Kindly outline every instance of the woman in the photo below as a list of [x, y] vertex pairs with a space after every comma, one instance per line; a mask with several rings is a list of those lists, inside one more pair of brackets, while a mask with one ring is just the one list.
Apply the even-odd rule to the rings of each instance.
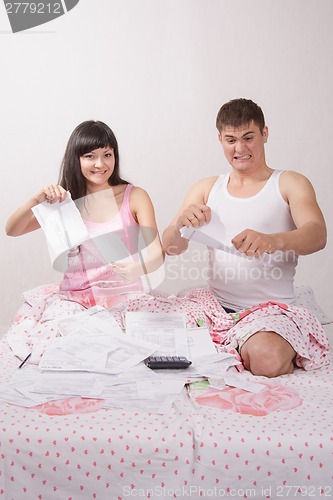
[[[121, 178], [119, 170], [119, 156], [117, 140], [112, 130], [103, 122], [90, 120], [82, 123], [75, 128], [69, 139], [62, 164], [58, 183], [51, 183], [41, 189], [31, 198], [14, 212], [7, 221], [6, 230], [7, 235], [18, 236], [40, 228], [40, 226], [32, 211], [33, 207], [45, 201], [51, 204], [64, 201], [69, 191], [78, 208], [87, 227], [90, 238], [77, 248], [70, 251], [68, 255], [68, 266], [59, 289], [70, 298], [87, 307], [98, 304], [108, 308], [125, 300], [128, 293], [142, 290], [141, 278], [163, 265], [163, 254], [157, 229], [153, 205], [147, 192], [139, 187], [135, 187]], [[145, 251], [146, 259], [142, 257], [142, 247], [146, 247]]]

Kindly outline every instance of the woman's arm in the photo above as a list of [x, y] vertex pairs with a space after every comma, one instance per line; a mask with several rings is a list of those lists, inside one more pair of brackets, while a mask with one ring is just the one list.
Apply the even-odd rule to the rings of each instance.
[[38, 229], [40, 226], [31, 209], [41, 203], [45, 201], [52, 204], [53, 203], [64, 200], [67, 192], [59, 185], [50, 184], [42, 189], [17, 209], [8, 219], [5, 230], [8, 236], [19, 236]]
[[118, 274], [129, 281], [133, 281], [143, 275], [157, 270], [164, 264], [164, 255], [157, 227], [154, 208], [148, 193], [144, 190], [138, 187], [133, 187], [130, 194], [130, 209], [135, 220], [139, 224], [142, 236], [146, 243], [146, 247], [148, 255], [143, 261], [136, 263], [124, 263], [118, 262], [114, 265], [117, 269]]

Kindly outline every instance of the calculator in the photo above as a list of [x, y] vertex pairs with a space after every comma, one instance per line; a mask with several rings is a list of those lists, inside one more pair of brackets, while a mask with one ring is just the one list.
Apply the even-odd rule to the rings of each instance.
[[150, 356], [144, 360], [146, 366], [152, 369], [185, 369], [189, 367], [192, 363], [184, 356]]

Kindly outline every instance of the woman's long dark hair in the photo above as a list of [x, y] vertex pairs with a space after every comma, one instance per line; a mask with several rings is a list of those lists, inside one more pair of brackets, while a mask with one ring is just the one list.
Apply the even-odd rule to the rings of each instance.
[[80, 157], [85, 154], [100, 148], [109, 148], [113, 150], [115, 161], [115, 165], [113, 173], [108, 181], [109, 185], [129, 184], [128, 182], [122, 179], [119, 172], [119, 157], [118, 144], [115, 136], [113, 132], [104, 122], [90, 120], [81, 123], [73, 131], [68, 141], [60, 171], [59, 178], [59, 183], [64, 189], [69, 190], [73, 200], [86, 196], [86, 181], [81, 172]]

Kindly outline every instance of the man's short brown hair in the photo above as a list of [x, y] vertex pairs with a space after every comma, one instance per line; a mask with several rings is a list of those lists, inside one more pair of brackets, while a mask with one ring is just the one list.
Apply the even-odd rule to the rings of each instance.
[[240, 98], [231, 100], [223, 105], [218, 112], [216, 120], [216, 127], [220, 133], [224, 127], [229, 126], [237, 128], [245, 124], [248, 124], [253, 121], [259, 128], [262, 134], [265, 124], [265, 120], [264, 115], [260, 107], [256, 103], [251, 100], [243, 98]]

